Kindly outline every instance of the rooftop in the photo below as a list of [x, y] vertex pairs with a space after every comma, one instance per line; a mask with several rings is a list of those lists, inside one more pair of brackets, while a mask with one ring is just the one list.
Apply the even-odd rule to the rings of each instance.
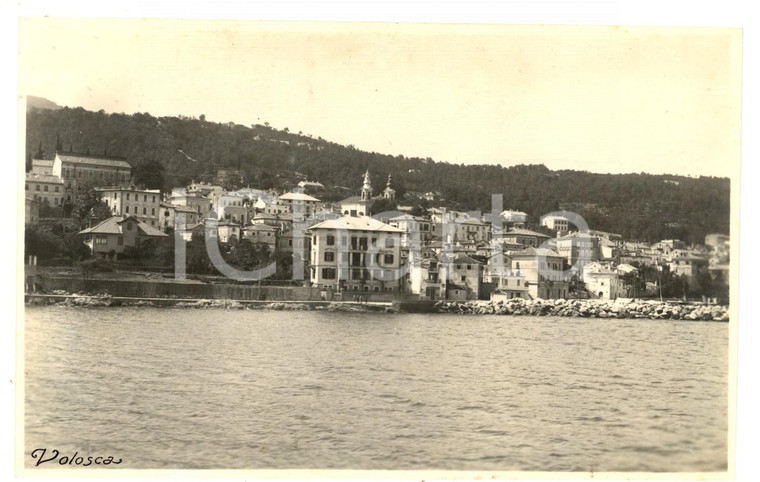
[[298, 201], [298, 200], [302, 201], [319, 202], [320, 200], [312, 196], [302, 193], [298, 193], [290, 192], [282, 195], [277, 199], [283, 200]]
[[78, 234], [123, 234], [123, 226], [126, 221], [130, 220], [137, 223], [138, 233], [143, 236], [154, 237], [164, 237], [168, 235], [144, 223], [135, 217], [131, 216], [114, 216], [105, 220], [93, 227], [83, 230]]
[[534, 236], [538, 237], [551, 238], [548, 235], [530, 230], [521, 228], [510, 228], [505, 234], [505, 236], [511, 235]]
[[344, 216], [340, 218], [328, 220], [318, 223], [308, 228], [309, 230], [320, 229], [335, 229], [390, 232], [395, 233], [403, 233], [404, 231], [367, 216]]
[[513, 251], [508, 254], [513, 258], [522, 257], [520, 258], [541, 256], [552, 257], [563, 257], [556, 252], [552, 250], [544, 248], [539, 248], [529, 247], [519, 251]]
[[57, 153], [55, 157], [59, 158], [63, 162], [93, 165], [97, 165], [122, 168], [131, 169], [131, 165], [121, 158], [98, 156], [92, 156], [84, 154], [65, 154]]
[[63, 180], [57, 176], [37, 174], [32, 172], [26, 174], [26, 181], [48, 183], [63, 184]]

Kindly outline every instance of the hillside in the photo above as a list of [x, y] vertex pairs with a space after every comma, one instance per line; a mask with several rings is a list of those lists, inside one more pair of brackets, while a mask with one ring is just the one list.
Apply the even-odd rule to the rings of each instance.
[[33, 96], [27, 96], [27, 112], [33, 109], [42, 109], [57, 110], [63, 108], [55, 103], [45, 98]]
[[138, 172], [155, 172], [156, 163], [163, 167], [162, 189], [186, 184], [193, 180], [213, 180], [220, 169], [238, 170], [243, 174], [242, 184], [254, 187], [288, 189], [305, 177], [324, 184], [329, 188], [324, 200], [336, 200], [358, 191], [364, 171], [370, 169], [376, 194], [383, 190], [388, 174], [393, 175], [393, 186], [404, 204], [419, 204], [417, 196], [427, 192], [437, 192], [443, 200], [432, 204], [443, 204], [461, 209], [490, 211], [491, 193], [503, 193], [504, 208], [522, 210], [536, 223], [542, 214], [559, 209], [572, 210], [582, 215], [593, 229], [617, 232], [627, 238], [651, 241], [677, 237], [688, 242], [701, 242], [709, 232], [729, 232], [730, 182], [727, 178], [669, 176], [642, 174], [609, 175], [570, 170], [552, 171], [541, 165], [522, 165], [507, 167], [492, 165], [460, 165], [363, 151], [304, 134], [274, 129], [265, 124], [248, 126], [207, 122], [204, 118], [170, 117], [157, 118], [145, 113], [129, 115], [87, 111], [81, 108], [32, 108], [28, 111], [26, 149], [28, 163], [32, 157], [53, 158], [57, 144], [61, 149], [126, 157]]

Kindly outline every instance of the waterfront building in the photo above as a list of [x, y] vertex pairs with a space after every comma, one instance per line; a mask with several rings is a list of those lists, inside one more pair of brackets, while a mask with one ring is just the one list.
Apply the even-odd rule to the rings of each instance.
[[512, 270], [520, 272], [523, 276], [528, 287], [528, 295], [533, 299], [538, 298], [547, 299], [566, 298], [569, 292], [569, 282], [564, 280], [565, 276], [563, 272], [565, 258], [554, 251], [543, 248], [530, 247], [522, 250], [508, 253], [512, 261]]
[[401, 242], [402, 230], [367, 216], [349, 216], [319, 222], [306, 230], [311, 237], [310, 279], [312, 286], [324, 288], [331, 287], [337, 291], [360, 292], [398, 292], [402, 286], [400, 273], [401, 265]]
[[586, 233], [575, 232], [555, 239], [556, 252], [564, 257], [570, 266], [577, 271], [581, 270], [587, 264], [600, 259], [600, 243], [599, 239]]
[[687, 254], [680, 255], [682, 256], [673, 257], [668, 264], [671, 272], [675, 273], [675, 274], [687, 277], [688, 282], [691, 283], [695, 282], [699, 269], [709, 266], [709, 261], [705, 258], [694, 256]]
[[86, 154], [62, 153], [56, 153], [51, 174], [62, 179], [64, 183], [64, 193], [66, 201], [71, 201], [74, 194], [84, 186], [122, 185], [131, 182], [131, 166], [124, 158], [108, 156], [93, 156]]
[[[508, 254], [502, 253], [495, 253], [488, 257], [483, 272], [483, 285], [489, 285], [493, 290], [491, 297], [492, 300], [519, 298], [529, 299], [528, 288], [524, 275], [519, 271], [512, 269], [512, 259]], [[495, 299], [493, 293], [497, 293]]]
[[133, 186], [128, 187], [114, 187], [96, 188], [96, 191], [100, 194], [103, 201], [109, 208], [112, 215], [125, 216], [131, 215], [137, 218], [141, 221], [155, 228], [160, 228], [160, 214], [161, 194], [159, 189], [153, 190], [138, 189]]
[[588, 291], [595, 297], [601, 299], [615, 299], [621, 296], [626, 296], [625, 289], [619, 275], [615, 270], [604, 268], [598, 268], [600, 269], [587, 271], [584, 275], [584, 282]]
[[31, 172], [26, 174], [25, 183], [25, 193], [30, 195], [42, 205], [57, 206], [62, 206], [64, 201], [64, 181], [57, 176], [41, 174]]
[[448, 263], [446, 290], [446, 299], [451, 300], [475, 300], [480, 299], [482, 288], [483, 263], [467, 255], [461, 254]]
[[86, 236], [86, 242], [95, 256], [106, 257], [116, 260], [123, 253], [126, 248], [143, 246], [147, 243], [153, 244], [158, 240], [168, 235], [149, 225], [132, 215], [124, 216], [120, 215], [111, 217], [90, 228], [83, 230], [78, 233]]
[[440, 258], [434, 254], [427, 257], [423, 257], [420, 262], [409, 265], [409, 272], [407, 276], [409, 291], [420, 296], [421, 298], [429, 300], [438, 300], [442, 299], [442, 293], [445, 293], [445, 283], [441, 276], [441, 269]]

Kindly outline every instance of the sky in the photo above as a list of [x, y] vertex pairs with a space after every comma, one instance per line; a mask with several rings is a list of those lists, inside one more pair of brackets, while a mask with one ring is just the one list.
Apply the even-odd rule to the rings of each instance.
[[247, 124], [265, 123], [370, 151], [465, 164], [544, 164], [552, 169], [575, 169], [606, 173], [645, 172], [662, 174], [730, 176], [739, 158], [741, 101], [741, 32], [736, 29], [655, 28], [405, 24], [269, 23], [243, 21], [26, 18], [19, 23], [19, 92], [44, 97], [62, 105], [123, 113], [147, 112], [155, 116], [205, 116], [208, 121]]

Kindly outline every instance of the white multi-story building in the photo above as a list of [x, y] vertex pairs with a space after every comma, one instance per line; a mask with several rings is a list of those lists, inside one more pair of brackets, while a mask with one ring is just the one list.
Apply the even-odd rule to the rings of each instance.
[[402, 288], [401, 271], [401, 244], [402, 230], [367, 216], [348, 216], [327, 220], [311, 226], [307, 231], [311, 236], [310, 279], [312, 286], [356, 293], [375, 292], [397, 292]]
[[112, 215], [119, 216], [133, 216], [149, 226], [156, 228], [160, 228], [161, 195], [160, 190], [143, 190], [132, 187], [128, 188], [114, 187], [116, 188], [98, 188], [96, 189], [101, 195], [102, 200], [107, 204], [111, 211]]
[[63, 205], [64, 195], [63, 180], [56, 176], [40, 174], [31, 172], [26, 174], [25, 185], [25, 192], [41, 204], [47, 204], [54, 207]]

